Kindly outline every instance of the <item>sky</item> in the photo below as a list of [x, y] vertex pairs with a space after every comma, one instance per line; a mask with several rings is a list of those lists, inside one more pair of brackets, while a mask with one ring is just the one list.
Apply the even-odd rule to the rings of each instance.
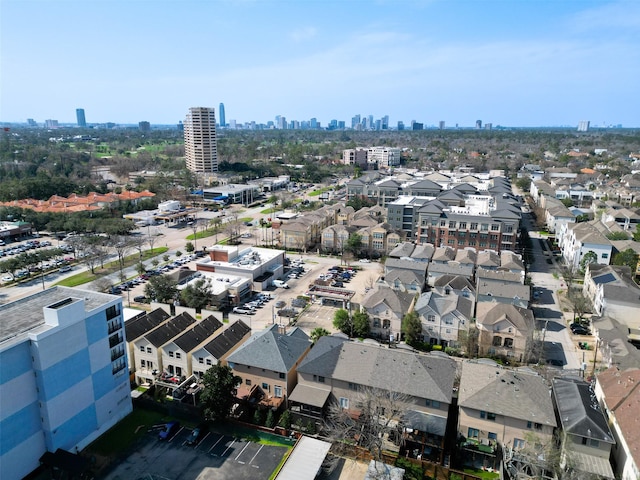
[[351, 123], [353, 115], [389, 116], [390, 126], [415, 120], [429, 126], [445, 120], [447, 126], [473, 126], [477, 119], [506, 127], [576, 126], [580, 120], [590, 120], [592, 126], [617, 125], [640, 128], [640, 0], [125, 0], [2, 0], [0, 7], [0, 122], [55, 119], [62, 123], [75, 123], [75, 108], [85, 108], [87, 123], [135, 124], [143, 120], [156, 124], [177, 124], [192, 106], [215, 107], [224, 102], [227, 121], [266, 123], [280, 114], [290, 120], [318, 119], [324, 127], [333, 118]]

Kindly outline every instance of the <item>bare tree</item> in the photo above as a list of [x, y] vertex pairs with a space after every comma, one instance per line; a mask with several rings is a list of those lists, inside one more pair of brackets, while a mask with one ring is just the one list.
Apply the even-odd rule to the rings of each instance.
[[115, 251], [117, 256], [120, 273], [120, 277], [121, 281], [125, 281], [124, 272], [125, 260], [128, 254], [134, 247], [129, 237], [119, 236], [115, 240], [113, 247]]
[[409, 403], [409, 395], [372, 387], [360, 387], [352, 401], [351, 409], [345, 408], [338, 403], [331, 404], [324, 427], [324, 434], [335, 442], [354, 443], [370, 452], [374, 459], [381, 461], [383, 451], [389, 443], [399, 444], [401, 437], [401, 426], [402, 415], [406, 410]]
[[239, 235], [240, 223], [237, 213], [233, 213], [229, 218], [227, 222], [225, 223], [224, 232], [228, 235], [230, 244], [234, 244], [234, 243]]

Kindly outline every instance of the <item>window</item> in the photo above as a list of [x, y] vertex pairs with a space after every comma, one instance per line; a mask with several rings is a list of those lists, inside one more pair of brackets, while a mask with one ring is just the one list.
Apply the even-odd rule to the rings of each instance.
[[386, 319], [384, 319], [383, 322], [383, 329], [389, 329], [390, 327], [390, 320]]
[[440, 223], [440, 227], [444, 227], [446, 226], [446, 222], [445, 220], [441, 220]]
[[449, 224], [449, 228], [452, 229], [456, 228], [456, 222], [454, 221], [450, 221]]
[[340, 407], [344, 409], [348, 409], [349, 407], [349, 399], [344, 397], [340, 397], [339, 402], [340, 400]]
[[180, 359], [181, 358], [181, 354], [180, 352], [176, 352], [175, 356], [176, 356], [177, 359]]
[[204, 362], [204, 361], [203, 357], [198, 357], [198, 362], [199, 364], [203, 364]]
[[534, 426], [536, 430], [541, 430], [542, 428], [542, 424], [538, 423], [535, 423]]
[[491, 231], [499, 231], [499, 224], [491, 224]]
[[274, 396], [278, 398], [281, 398], [282, 396], [282, 387], [280, 386], [274, 386]]
[[477, 439], [479, 436], [479, 430], [474, 428], [470, 428], [472, 427], [468, 428], [468, 433], [467, 437], [469, 438], [473, 438]]
[[477, 230], [478, 228], [478, 223], [471, 223], [470, 225], [470, 229], [473, 230]]
[[150, 354], [151, 352], [152, 354], [152, 350], [151, 347], [146, 347], [146, 352]]
[[435, 315], [428, 315], [427, 320], [429, 322], [435, 322], [436, 318]]
[[375, 328], [379, 328], [380, 326], [380, 318], [375, 317], [373, 320], [373, 327]]
[[496, 419], [496, 415], [495, 413], [487, 412], [487, 419], [490, 420], [495, 421]]
[[483, 223], [482, 225], [481, 223], [481, 231], [488, 231], [488, 224]]
[[428, 399], [425, 399], [425, 405], [434, 408], [440, 408], [441, 405], [439, 401], [432, 400]]
[[250, 379], [245, 379], [245, 383], [247, 386], [251, 386], [252, 383]]
[[504, 341], [504, 347], [509, 348], [513, 348], [513, 339], [511, 338], [505, 338]]
[[173, 351], [169, 351], [168, 353], [169, 357], [173, 358], [174, 357], [174, 353]]
[[146, 367], [146, 363], [145, 360], [141, 360], [141, 368], [145, 368]]
[[212, 361], [211, 359], [207, 359], [206, 362], [207, 365], [210, 366], [212, 365]]
[[354, 383], [349, 382], [348, 387], [351, 390], [355, 390], [353, 391], [357, 390], [357, 385]]
[[467, 227], [467, 223], [465, 222], [460, 222], [459, 227], [459, 229], [466, 229]]
[[145, 351], [145, 347], [141, 345], [140, 348], [139, 346], [141, 352], [144, 353]]
[[444, 323], [447, 325], [453, 325], [453, 319], [450, 317], [448, 317], [444, 319]]
[[607, 259], [609, 255], [610, 254], [604, 253], [603, 252], [602, 257], [603, 259]]
[[451, 238], [452, 239], [448, 239], [447, 243], [451, 245], [454, 245], [455, 243], [455, 239]]
[[279, 378], [281, 379], [285, 379], [285, 373], [279, 373]]
[[531, 421], [527, 421], [527, 427], [525, 428], [530, 429], [531, 429], [533, 424], [532, 423]]
[[325, 383], [325, 377], [323, 376], [318, 376], [318, 382], [323, 383]]
[[514, 438], [514, 449], [520, 449], [525, 447], [525, 441], [522, 439]]
[[497, 434], [493, 432], [489, 432], [488, 434], [488, 438], [491, 440], [497, 440]]

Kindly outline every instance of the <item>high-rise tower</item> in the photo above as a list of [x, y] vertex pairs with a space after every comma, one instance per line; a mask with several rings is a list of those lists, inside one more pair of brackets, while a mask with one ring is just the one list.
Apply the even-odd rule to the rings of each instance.
[[83, 128], [87, 126], [86, 121], [85, 114], [85, 110], [81, 108], [77, 108], [76, 111], [77, 123], [78, 127], [83, 127]]
[[225, 108], [223, 103], [220, 103], [219, 106], [219, 124], [221, 127], [225, 127], [226, 125]]
[[184, 124], [184, 135], [186, 166], [190, 171], [198, 173], [209, 173], [218, 171], [216, 128], [215, 112], [213, 108], [203, 107], [191, 107], [186, 117]]

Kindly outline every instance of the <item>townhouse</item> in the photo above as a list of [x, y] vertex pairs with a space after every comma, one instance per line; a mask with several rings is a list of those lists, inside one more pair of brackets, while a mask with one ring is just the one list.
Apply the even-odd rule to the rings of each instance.
[[561, 253], [566, 265], [574, 271], [580, 269], [580, 263], [585, 254], [591, 251], [597, 256], [596, 263], [606, 265], [610, 263], [613, 248], [611, 242], [594, 227], [591, 222], [584, 222], [575, 224], [563, 224], [558, 234], [557, 239], [561, 249]]
[[421, 354], [356, 342], [333, 336], [319, 338], [314, 347], [298, 368], [298, 383], [291, 397], [291, 405], [293, 413], [315, 420], [321, 420], [331, 404], [347, 411], [356, 420], [363, 409], [363, 398], [371, 391], [380, 395], [390, 392], [399, 394], [399, 403], [404, 414], [394, 419], [402, 427], [404, 448], [409, 451], [417, 450], [421, 458], [441, 462], [443, 457], [444, 439], [453, 392], [453, 385], [456, 369], [455, 362], [451, 359], [429, 354]]
[[238, 320], [229, 326], [221, 333], [215, 337], [203, 346], [194, 349], [192, 356], [193, 374], [201, 379], [206, 371], [212, 366], [219, 363], [226, 364], [227, 357], [241, 346], [251, 335], [251, 328], [242, 321]]
[[401, 332], [402, 320], [405, 314], [413, 309], [413, 306], [417, 292], [409, 291], [406, 292], [390, 288], [389, 286], [382, 284], [376, 284], [372, 290], [365, 296], [361, 303], [361, 311], [365, 312], [369, 315], [370, 321], [370, 335], [384, 341], [391, 341], [401, 339]]
[[532, 372], [508, 369], [498, 365], [472, 360], [465, 360], [462, 365], [458, 398], [459, 414], [457, 432], [462, 441], [459, 446], [463, 451], [468, 462], [475, 466], [496, 469], [501, 461], [500, 449], [505, 450], [507, 459], [527, 447], [532, 447], [536, 444], [548, 445], [552, 442], [554, 430], [557, 424], [548, 385], [542, 377]]
[[615, 443], [612, 433], [594, 392], [592, 385], [580, 379], [556, 377], [552, 383], [553, 397], [558, 423], [561, 428], [561, 467], [567, 470], [571, 470], [585, 476], [594, 476], [601, 479], [612, 479], [616, 477], [609, 461], [612, 447]]
[[512, 304], [489, 302], [479, 302], [476, 306], [476, 326], [478, 330], [478, 346], [480, 356], [501, 356], [514, 359], [519, 362], [528, 362], [532, 352], [535, 326], [533, 311]]
[[236, 350], [227, 357], [227, 364], [243, 381], [237, 389], [236, 397], [242, 402], [254, 403], [261, 407], [277, 409], [287, 405], [287, 400], [297, 382], [296, 369], [309, 350], [312, 345], [308, 336], [300, 329], [296, 327], [291, 329], [287, 332], [281, 331], [279, 325], [273, 324], [265, 329], [255, 333]]

